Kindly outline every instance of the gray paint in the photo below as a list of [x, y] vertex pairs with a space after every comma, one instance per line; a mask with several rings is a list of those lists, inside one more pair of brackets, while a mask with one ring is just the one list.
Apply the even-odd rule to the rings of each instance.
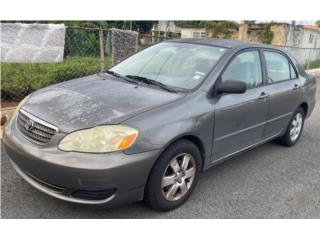
[[139, 86], [124, 82], [107, 75], [99, 74], [51, 86], [34, 92], [23, 107], [23, 109], [44, 120], [59, 127], [61, 132], [69, 132], [98, 125], [109, 124], [117, 124], [134, 115], [178, 99], [183, 97], [185, 94], [177, 94], [161, 91], [163, 90], [143, 86]]
[[[173, 142], [182, 137], [189, 137], [199, 145], [203, 156], [204, 170], [225, 159], [283, 134], [295, 109], [303, 103], [308, 105], [307, 117], [311, 114], [315, 104], [315, 79], [309, 76], [298, 66], [299, 78], [269, 85], [264, 71], [264, 86], [249, 90], [242, 94], [217, 94], [214, 89], [219, 76], [235, 53], [252, 49], [267, 49], [277, 51], [279, 49], [268, 46], [237, 41], [186, 39], [177, 41], [220, 46], [229, 48], [200, 87], [192, 92], [184, 93], [171, 93], [158, 89], [132, 85], [128, 83], [98, 75], [63, 83], [35, 92], [22, 108], [41, 119], [57, 126], [61, 130], [45, 146], [41, 147], [30, 142], [19, 134], [15, 126], [15, 119], [9, 122], [4, 131], [4, 141], [8, 154], [21, 169], [45, 181], [67, 187], [69, 191], [76, 189], [102, 189], [114, 187], [118, 189], [116, 196], [103, 203], [112, 206], [142, 199], [144, 186], [151, 168], [161, 153]], [[68, 153], [57, 150], [57, 144], [68, 132], [101, 124], [117, 124], [119, 123], [134, 126], [140, 130], [138, 139], [132, 147], [123, 152], [100, 154]], [[61, 199], [76, 202], [80, 199], [67, 198], [67, 193], [62, 193]], [[50, 189], [40, 189], [51, 195]], [[262, 92], [267, 94], [266, 98], [260, 98]], [[294, 84], [298, 84], [298, 88], [293, 90]], [[290, 60], [296, 64], [295, 60]]]

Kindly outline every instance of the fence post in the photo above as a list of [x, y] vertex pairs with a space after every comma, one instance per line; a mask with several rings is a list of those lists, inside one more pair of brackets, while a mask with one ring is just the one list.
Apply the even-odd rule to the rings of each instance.
[[100, 61], [101, 71], [102, 73], [105, 69], [105, 61], [104, 46], [103, 31], [101, 28], [99, 31], [99, 37], [100, 53]]
[[139, 48], [139, 32], [137, 36], [136, 35], [135, 44], [135, 52], [138, 52]]

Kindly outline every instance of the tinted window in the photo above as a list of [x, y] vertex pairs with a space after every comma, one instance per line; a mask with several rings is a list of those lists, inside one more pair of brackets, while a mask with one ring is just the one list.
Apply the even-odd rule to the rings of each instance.
[[260, 60], [259, 53], [258, 51], [249, 51], [240, 54], [235, 57], [222, 75], [222, 81], [235, 80], [241, 81], [246, 83], [248, 89], [256, 87], [262, 84], [262, 77], [261, 64]]
[[276, 82], [291, 79], [288, 59], [281, 54], [280, 53], [272, 52], [265, 51], [264, 53], [266, 61], [268, 77], [269, 82]]

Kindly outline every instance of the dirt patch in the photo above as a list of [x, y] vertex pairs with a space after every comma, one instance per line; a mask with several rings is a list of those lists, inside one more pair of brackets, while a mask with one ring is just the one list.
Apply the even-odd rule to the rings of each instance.
[[17, 105], [21, 102], [17, 101], [9, 102], [5, 102], [1, 101], [1, 109], [5, 108], [9, 108], [19, 106]]

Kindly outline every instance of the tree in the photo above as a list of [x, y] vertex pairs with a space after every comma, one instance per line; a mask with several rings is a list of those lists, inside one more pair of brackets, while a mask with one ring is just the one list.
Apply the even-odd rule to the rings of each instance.
[[206, 29], [207, 31], [212, 33], [212, 37], [216, 37], [215, 38], [219, 37], [219, 35], [224, 35], [224, 37], [227, 37], [230, 33], [229, 29], [234, 29], [237, 27], [237, 23], [232, 21], [203, 21], [202, 24]]
[[204, 27], [204, 25], [202, 21], [194, 20], [190, 21], [175, 21], [175, 22], [178, 27], [193, 28], [197, 28]]
[[133, 21], [132, 23], [133, 29], [142, 33], [146, 33], [150, 32], [152, 28], [154, 23], [156, 23], [156, 21]]
[[243, 23], [246, 24], [250, 25], [255, 24], [256, 21], [254, 20], [243, 20]]
[[318, 26], [320, 29], [320, 20], [316, 21], [317, 28]]
[[264, 23], [263, 26], [262, 30], [259, 32], [258, 33], [260, 37], [262, 43], [267, 44], [271, 44], [272, 40], [274, 36], [274, 32], [271, 31], [271, 27], [273, 23], [273, 22], [269, 23]]

